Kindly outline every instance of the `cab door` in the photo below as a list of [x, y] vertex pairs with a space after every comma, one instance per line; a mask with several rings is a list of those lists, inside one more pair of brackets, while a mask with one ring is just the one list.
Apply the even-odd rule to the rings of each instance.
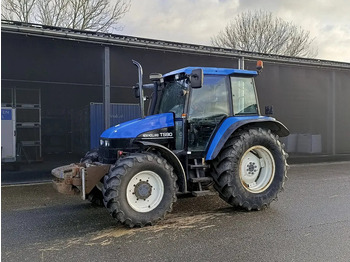
[[220, 75], [205, 75], [203, 86], [197, 89], [191, 89], [189, 101], [187, 110], [188, 114], [188, 150], [196, 152], [204, 152], [212, 134], [217, 126], [223, 119], [232, 114], [232, 110], [229, 106], [230, 102], [230, 94], [229, 89], [230, 85], [228, 76]]

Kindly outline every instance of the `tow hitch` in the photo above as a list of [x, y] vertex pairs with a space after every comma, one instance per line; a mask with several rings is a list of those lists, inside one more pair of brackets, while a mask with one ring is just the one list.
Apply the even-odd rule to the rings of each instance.
[[89, 194], [94, 187], [98, 184], [105, 174], [109, 173], [110, 165], [99, 164], [95, 163], [91, 164], [81, 163], [75, 163], [77, 164], [72, 164], [55, 168], [51, 172], [54, 177], [53, 181], [53, 185], [55, 189], [59, 192], [64, 194], [75, 195], [81, 195], [82, 199], [85, 200], [87, 194]]

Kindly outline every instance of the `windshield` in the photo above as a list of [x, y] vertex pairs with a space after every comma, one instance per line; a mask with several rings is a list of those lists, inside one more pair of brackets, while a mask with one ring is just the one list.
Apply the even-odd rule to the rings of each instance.
[[255, 91], [254, 78], [238, 77], [231, 77], [231, 83], [233, 99], [234, 115], [253, 114], [258, 114], [258, 105]]
[[184, 80], [180, 80], [171, 82], [166, 82], [165, 85], [164, 89], [162, 91], [161, 97], [156, 112], [156, 114], [166, 113], [169, 112], [173, 112], [175, 113], [175, 117], [181, 117], [182, 112], [183, 113], [185, 101], [185, 97], [186, 92], [188, 89], [188, 84], [186, 83], [186, 79], [182, 79]]

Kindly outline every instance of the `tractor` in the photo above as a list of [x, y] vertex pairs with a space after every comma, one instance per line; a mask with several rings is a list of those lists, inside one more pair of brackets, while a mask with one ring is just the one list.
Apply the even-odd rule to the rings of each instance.
[[[151, 84], [143, 84], [143, 71], [139, 62], [132, 60], [138, 69], [138, 82], [134, 88], [135, 95], [140, 99], [140, 118], [125, 122], [109, 128], [100, 135], [99, 148], [87, 153], [80, 163], [56, 168], [52, 171], [55, 187], [59, 192], [69, 194], [78, 194], [94, 203], [103, 204], [116, 220], [129, 227], [153, 225], [171, 211], [174, 203], [179, 195], [187, 195], [202, 196], [210, 194], [217, 194], [230, 205], [247, 210], [259, 210], [268, 207], [282, 189], [286, 178], [287, 169], [286, 154], [278, 138], [290, 135], [288, 129], [273, 117], [261, 115], [254, 80], [259, 74], [262, 68], [262, 62], [258, 61], [256, 70], [204, 67], [186, 67], [163, 75], [156, 73], [150, 75]], [[149, 89], [151, 94], [147, 116], [144, 115], [145, 101], [144, 89]]]

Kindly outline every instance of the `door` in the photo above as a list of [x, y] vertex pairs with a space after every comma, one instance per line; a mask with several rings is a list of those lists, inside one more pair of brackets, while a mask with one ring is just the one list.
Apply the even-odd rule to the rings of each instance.
[[191, 89], [191, 95], [188, 108], [188, 121], [189, 125], [188, 138], [188, 147], [189, 151], [205, 151], [209, 140], [213, 132], [219, 123], [225, 118], [230, 115], [229, 102], [229, 81], [228, 76], [218, 75], [205, 75], [203, 86], [197, 89]]

